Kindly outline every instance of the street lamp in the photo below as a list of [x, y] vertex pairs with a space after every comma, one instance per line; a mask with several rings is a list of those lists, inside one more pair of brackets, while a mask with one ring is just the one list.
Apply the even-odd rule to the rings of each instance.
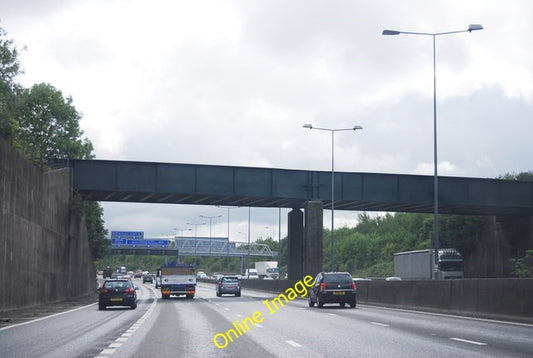
[[180, 232], [180, 236], [183, 236], [183, 231], [192, 231], [192, 229], [191, 228], [185, 229], [177, 228], [173, 228], [173, 230], [178, 231]]
[[229, 253], [230, 233], [230, 211], [231, 209], [235, 209], [237, 207], [226, 206], [228, 207], [221, 206], [217, 206], [220, 208], [226, 208], [227, 210], [227, 245], [226, 243], [227, 250], [226, 265], [228, 268], [229, 270]]
[[209, 253], [211, 257], [212, 236], [212, 230], [211, 232], [212, 224], [212, 219], [222, 217], [222, 215], [212, 216], [208, 216], [200, 215], [200, 217], [204, 218], [209, 219], [209, 225], [210, 229], [209, 234], [210, 240], [209, 242], [210, 244], [209, 249]]
[[364, 128], [362, 126], [356, 125], [350, 128], [325, 128], [315, 127], [311, 124], [304, 124], [303, 128], [320, 130], [327, 131], [331, 132], [331, 232], [330, 255], [330, 271], [334, 271], [333, 259], [334, 219], [334, 136], [335, 132], [342, 131], [352, 131], [361, 130]]
[[[438, 172], [437, 149], [437, 116], [436, 93], [436, 36], [475, 31], [483, 29], [483, 26], [479, 24], [470, 24], [468, 29], [462, 30], [443, 32], [435, 33], [415, 32], [411, 32], [392, 30], [383, 30], [382, 35], [397, 35], [402, 34], [415, 35], [432, 36], [433, 44], [433, 117], [434, 161], [434, 236], [435, 264], [438, 268], [439, 257], [438, 253], [439, 249], [439, 239], [438, 196]], [[438, 279], [436, 276], [434, 279]]]
[[201, 225], [205, 225], [207, 223], [190, 223], [188, 222], [185, 224], [190, 225], [191, 225], [195, 227], [194, 231], [195, 233], [194, 247], [195, 265], [196, 267], [197, 255], [197, 227]]

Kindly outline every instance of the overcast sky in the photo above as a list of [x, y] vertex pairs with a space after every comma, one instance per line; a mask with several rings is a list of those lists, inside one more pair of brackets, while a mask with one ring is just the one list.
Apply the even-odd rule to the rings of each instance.
[[[533, 2], [529, 0], [389, 1], [313, 1], [252, 1], [27, 0], [23, 1], [0, 0], [0, 23], [18, 48], [27, 47], [20, 57], [25, 74], [18, 79], [26, 87], [42, 82], [50, 83], [73, 99], [75, 107], [84, 114], [80, 125], [94, 145], [96, 159], [268, 167], [313, 170], [331, 170], [331, 135], [326, 132], [301, 128], [306, 123], [334, 129], [362, 125], [362, 131], [335, 134], [335, 170], [342, 171], [433, 175], [433, 70], [431, 36], [381, 36], [383, 29], [432, 33], [467, 29], [469, 24], [482, 24], [485, 30], [436, 37], [438, 137], [439, 175], [492, 178], [505, 174], [533, 170], [532, 142], [533, 124]], [[103, 203], [106, 229], [144, 231], [146, 237], [176, 234], [194, 235], [194, 227], [186, 223], [207, 223], [196, 227], [198, 236], [209, 236], [209, 220], [199, 216], [223, 216], [212, 220], [211, 235], [226, 236], [228, 231], [228, 209], [205, 206]], [[278, 209], [250, 209], [252, 238], [278, 235]], [[230, 209], [230, 239], [247, 240], [249, 208]], [[336, 225], [354, 225], [358, 213], [335, 211]], [[282, 235], [286, 235], [286, 209], [282, 211]], [[326, 228], [330, 219], [328, 211], [324, 215]]]

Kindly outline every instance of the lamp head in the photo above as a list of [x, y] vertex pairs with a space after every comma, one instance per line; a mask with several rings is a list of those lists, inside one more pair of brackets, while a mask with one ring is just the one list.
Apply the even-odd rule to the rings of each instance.
[[479, 24], [470, 24], [468, 28], [469, 33], [470, 32], [478, 30], [483, 30], [483, 26]]
[[400, 33], [400, 31], [392, 30], [383, 30], [382, 35], [399, 35]]
[[303, 127], [304, 128], [312, 129], [313, 127], [313, 125], [311, 124], [304, 124]]

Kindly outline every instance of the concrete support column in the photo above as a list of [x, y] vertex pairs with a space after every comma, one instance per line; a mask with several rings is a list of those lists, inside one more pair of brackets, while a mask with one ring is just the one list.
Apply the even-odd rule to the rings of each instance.
[[301, 280], [303, 277], [303, 258], [304, 254], [303, 247], [303, 213], [299, 208], [295, 208], [288, 213], [288, 280]]
[[304, 247], [303, 275], [310, 275], [315, 277], [317, 273], [322, 271], [323, 255], [323, 203], [320, 201], [309, 201], [306, 206], [305, 211]]

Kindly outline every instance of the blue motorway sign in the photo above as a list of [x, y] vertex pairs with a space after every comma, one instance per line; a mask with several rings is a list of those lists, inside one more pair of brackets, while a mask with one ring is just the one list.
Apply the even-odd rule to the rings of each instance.
[[144, 232], [140, 231], [112, 231], [111, 234], [111, 238], [114, 239], [123, 239], [121, 238], [128, 239], [140, 239], [144, 238]]
[[143, 239], [121, 238], [111, 238], [112, 248], [126, 247], [124, 248], [131, 247], [133, 248], [138, 247], [156, 247], [165, 248], [170, 245], [170, 240], [166, 239]]

